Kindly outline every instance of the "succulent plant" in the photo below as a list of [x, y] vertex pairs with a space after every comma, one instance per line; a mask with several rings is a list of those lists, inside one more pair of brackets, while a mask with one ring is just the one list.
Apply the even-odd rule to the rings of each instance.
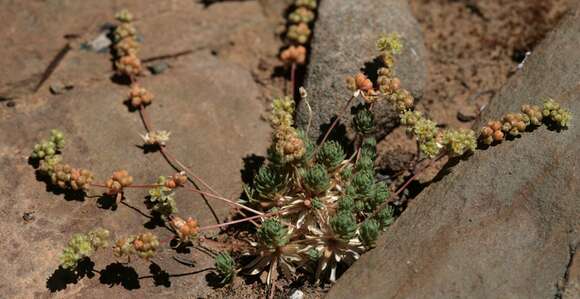
[[303, 172], [303, 183], [305, 188], [310, 192], [317, 195], [322, 193], [326, 191], [330, 186], [330, 178], [325, 167], [319, 164], [317, 164]]
[[361, 156], [365, 156], [370, 158], [370, 159], [374, 161], [376, 159], [377, 153], [376, 147], [377, 143], [375, 138], [373, 137], [368, 137], [363, 140], [363, 141], [361, 145]]
[[394, 222], [394, 209], [390, 206], [386, 206], [386, 207], [382, 209], [377, 213], [376, 218], [379, 224], [380, 224], [380, 228], [383, 230], [387, 227]]
[[272, 167], [268, 165], [261, 167], [258, 172], [254, 180], [255, 189], [260, 198], [265, 199], [273, 199], [276, 195], [281, 193], [285, 188], [286, 179], [284, 174], [281, 173]]
[[214, 265], [219, 275], [222, 279], [221, 282], [222, 284], [231, 282], [236, 273], [235, 268], [236, 264], [234, 260], [228, 252], [220, 252], [215, 258]]
[[349, 240], [355, 237], [357, 229], [357, 225], [355, 219], [351, 213], [345, 212], [340, 212], [329, 221], [331, 227], [333, 231], [337, 236], [343, 240]]
[[342, 147], [338, 142], [334, 141], [330, 141], [323, 144], [317, 154], [316, 159], [317, 162], [323, 165], [329, 170], [333, 170], [343, 162], [346, 156]]
[[277, 248], [286, 245], [289, 241], [290, 236], [287, 228], [277, 219], [272, 218], [264, 221], [258, 230], [256, 234], [260, 243], [264, 245], [269, 248]]
[[355, 115], [353, 121], [353, 125], [355, 130], [359, 133], [363, 135], [365, 135], [369, 134], [373, 131], [374, 127], [374, 117], [373, 113], [369, 111], [365, 106], [364, 108], [359, 110]]
[[380, 226], [378, 222], [376, 220], [372, 219], [368, 219], [363, 222], [361, 226], [360, 233], [361, 240], [364, 245], [368, 247], [373, 247], [379, 235], [380, 231]]

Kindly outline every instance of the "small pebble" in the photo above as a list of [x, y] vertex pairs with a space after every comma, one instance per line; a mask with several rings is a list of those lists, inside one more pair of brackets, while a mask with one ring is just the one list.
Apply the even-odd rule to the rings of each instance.
[[25, 222], [30, 222], [34, 220], [35, 220], [34, 211], [30, 212], [26, 212], [22, 214], [24, 215], [22, 217]]
[[166, 71], [169, 67], [169, 65], [165, 62], [159, 62], [148, 66], [149, 71], [154, 75], [158, 75]]
[[458, 111], [457, 114], [457, 119], [462, 122], [469, 122], [475, 120], [476, 116], [474, 115], [469, 115], [465, 114], [460, 111]]
[[51, 93], [55, 95], [63, 94], [65, 92], [69, 90], [73, 89], [74, 86], [72, 85], [68, 85], [64, 84], [61, 82], [56, 82], [52, 84], [51, 84], [49, 88]]
[[87, 44], [90, 50], [100, 53], [105, 52], [107, 52], [109, 47], [112, 43], [108, 36], [107, 37], [107, 32], [102, 32], [101, 34]]
[[296, 290], [290, 295], [289, 299], [303, 299], [304, 297], [304, 293], [300, 290]]

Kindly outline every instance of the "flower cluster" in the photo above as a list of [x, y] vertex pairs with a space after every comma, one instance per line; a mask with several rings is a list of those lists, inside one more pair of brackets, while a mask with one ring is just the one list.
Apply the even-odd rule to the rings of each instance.
[[439, 154], [440, 151], [443, 146], [440, 141], [437, 127], [435, 122], [426, 118], [419, 111], [406, 111], [400, 115], [400, 123], [407, 127], [407, 133], [416, 138], [421, 153], [428, 157], [434, 157]]
[[504, 141], [505, 135], [502, 131], [502, 122], [495, 120], [490, 120], [480, 131], [480, 141], [485, 144], [491, 144], [494, 142], [499, 142]]
[[286, 49], [282, 52], [280, 56], [281, 60], [288, 64], [290, 64], [295, 63], [301, 65], [305, 63], [306, 59], [306, 49], [303, 45], [300, 45], [296, 46], [291, 46]]
[[50, 136], [48, 140], [44, 140], [34, 146], [33, 151], [30, 157], [33, 159], [50, 159], [54, 157], [58, 152], [64, 148], [65, 144], [64, 134], [60, 130], [53, 129]]
[[148, 191], [149, 195], [148, 200], [148, 206], [153, 211], [164, 217], [168, 217], [172, 214], [177, 213], [177, 207], [175, 199], [175, 194], [173, 190], [175, 187], [172, 188], [167, 185], [171, 185], [176, 186], [174, 181], [163, 176], [160, 176], [157, 181], [157, 187], [153, 188]]
[[131, 85], [131, 88], [129, 94], [129, 101], [132, 107], [137, 108], [141, 106], [145, 106], [150, 105], [154, 97], [153, 94], [144, 88], [135, 83]]
[[159, 242], [156, 236], [150, 232], [146, 232], [135, 236], [131, 236], [117, 240], [113, 248], [115, 255], [119, 257], [126, 256], [130, 257], [131, 255], [136, 254], [141, 258], [148, 260], [154, 256], [159, 246]]
[[75, 191], [87, 191], [93, 180], [93, 175], [89, 170], [78, 168], [74, 168], [69, 165], [62, 162], [62, 157], [59, 153], [64, 148], [65, 142], [64, 135], [60, 130], [52, 129], [49, 140], [44, 140], [40, 143], [35, 145], [30, 158], [39, 161], [39, 172], [44, 175], [50, 178], [52, 184], [62, 189], [71, 189]]
[[167, 142], [168, 142], [170, 138], [171, 132], [163, 130], [155, 130], [157, 131], [152, 131], [148, 132], [143, 135], [140, 135], [146, 145], [163, 146], [165, 146]]
[[108, 195], [114, 195], [123, 192], [124, 187], [130, 186], [133, 181], [133, 177], [129, 175], [127, 170], [119, 170], [112, 173], [114, 174], [106, 181], [106, 186], [108, 189]]
[[71, 239], [61, 255], [60, 259], [62, 268], [67, 269], [75, 269], [79, 261], [84, 258], [89, 257], [99, 248], [108, 247], [109, 231], [101, 228], [98, 228], [86, 234], [75, 234]]
[[93, 180], [93, 175], [90, 171], [85, 169], [73, 168], [66, 164], [57, 163], [47, 172], [51, 179], [52, 184], [57, 185], [60, 189], [65, 189], [69, 188], [75, 191], [80, 190], [85, 191], [89, 189], [90, 185]]
[[121, 74], [132, 78], [141, 74], [142, 70], [141, 60], [138, 57], [139, 45], [137, 39], [137, 32], [132, 22], [133, 18], [132, 14], [126, 10], [122, 10], [115, 15], [120, 24], [115, 29], [113, 33], [113, 39], [115, 55], [115, 66], [117, 71]]
[[293, 126], [294, 101], [289, 97], [286, 97], [273, 100], [272, 110], [271, 125], [274, 130], [273, 135], [273, 143], [269, 150], [269, 154], [273, 160], [279, 161], [281, 163], [297, 162], [301, 161], [306, 152], [306, 145], [304, 136], [297, 130]]
[[561, 127], [567, 127], [569, 122], [571, 119], [571, 112], [567, 109], [560, 107], [560, 105], [552, 99], [546, 99], [543, 105], [542, 115], [547, 118], [552, 122]]
[[541, 109], [539, 106], [526, 104], [521, 107], [522, 113], [506, 113], [501, 119], [501, 121], [495, 120], [489, 121], [486, 125], [481, 128], [479, 138], [480, 142], [484, 144], [489, 145], [495, 142], [502, 142], [506, 136], [517, 136], [529, 129], [539, 126], [543, 123], [553, 126], [566, 127], [571, 118], [571, 114], [569, 110], [563, 108], [556, 102], [552, 99], [547, 99]]
[[451, 156], [461, 156], [466, 153], [475, 151], [477, 144], [475, 134], [472, 130], [461, 129], [457, 130], [451, 129], [442, 131], [437, 128], [437, 124], [433, 121], [426, 118], [419, 111], [406, 111], [400, 115], [400, 120], [401, 124], [407, 127], [407, 133], [416, 138], [421, 153], [430, 158], [437, 156], [443, 150]]
[[289, 26], [286, 35], [287, 40], [289, 41], [291, 45], [281, 53], [280, 57], [286, 64], [305, 64], [307, 52], [305, 46], [310, 40], [312, 33], [310, 25], [314, 20], [316, 16], [317, 0], [295, 0], [293, 11], [288, 16]]
[[183, 219], [177, 216], [172, 216], [170, 224], [175, 230], [181, 242], [190, 242], [196, 238], [199, 230], [198, 224], [196, 220], [190, 217], [186, 220]]
[[359, 73], [352, 77], [346, 77], [346, 87], [353, 92], [355, 97], [361, 95], [367, 104], [373, 104], [380, 100], [384, 99], [391, 103], [396, 108], [399, 113], [403, 113], [408, 110], [412, 109], [414, 104], [414, 99], [410, 92], [402, 87], [400, 79], [395, 76], [394, 67], [394, 57], [401, 52], [402, 44], [397, 34], [393, 34], [382, 37], [377, 43], [377, 47], [383, 60], [383, 67], [379, 68], [377, 72], [377, 79], [376, 86], [366, 75]]

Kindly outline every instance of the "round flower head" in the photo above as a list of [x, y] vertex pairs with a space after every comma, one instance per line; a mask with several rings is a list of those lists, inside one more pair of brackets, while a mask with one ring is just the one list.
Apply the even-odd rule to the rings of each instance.
[[291, 46], [283, 51], [282, 52], [280, 56], [280, 57], [285, 63], [290, 64], [296, 63], [301, 65], [305, 63], [306, 57], [306, 49], [304, 46], [298, 45], [300, 46]]

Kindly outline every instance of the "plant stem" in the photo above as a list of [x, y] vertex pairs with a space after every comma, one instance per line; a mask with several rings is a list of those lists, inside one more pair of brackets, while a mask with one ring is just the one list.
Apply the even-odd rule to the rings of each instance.
[[355, 97], [353, 94], [350, 98], [342, 108], [339, 114], [337, 117], [326, 132], [323, 138], [314, 151], [314, 156], [318, 151], [321, 146], [322, 146], [329, 136], [331, 132], [340, 120], [350, 106]]
[[215, 195], [219, 195], [219, 193], [217, 192], [207, 183], [200, 177], [198, 176], [191, 170], [178, 160], [169, 152], [167, 151], [166, 146], [160, 146], [160, 152], [165, 156], [168, 161], [168, 162], [177, 164], [179, 167], [193, 178], [198, 181]]
[[[136, 184], [131, 184], [133, 185], [126, 186], [123, 188], [141, 188], [146, 189], [159, 187], [164, 185], [154, 184], [144, 184], [140, 185]], [[90, 186], [102, 188], [108, 188], [105, 184], [93, 183], [91, 183]]]
[[295, 95], [296, 83], [296, 70], [297, 66], [295, 62], [293, 62], [291, 66], [291, 95], [293, 99]]
[[200, 232], [203, 231], [219, 228], [228, 226], [233, 224], [240, 223], [253, 220], [254, 219], [268, 217], [274, 216], [280, 214], [280, 211], [275, 211], [277, 212], [273, 212], [265, 214], [248, 217], [242, 219], [234, 220], [229, 222], [201, 227], [199, 229]]
[[[189, 175], [188, 180], [197, 190], [201, 191], [201, 190], [196, 183], [192, 178], [196, 179], [199, 182], [213, 193], [213, 195], [218, 196], [218, 193], [208, 184], [202, 179], [194, 173], [182, 163], [178, 160], [169, 152], [165, 146], [159, 146], [160, 152], [166, 161], [175, 169], [179, 171], [185, 171]], [[201, 196], [218, 224], [220, 223], [219, 217], [218, 217], [216, 212], [207, 199], [205, 195], [202, 194]]]
[[140, 104], [139, 108], [139, 112], [145, 128], [147, 132], [151, 133], [150, 132], [154, 129], [153, 128], [151, 124], [147, 113], [144, 106]]
[[233, 201], [233, 200], [229, 199], [209, 193], [193, 188], [188, 188], [186, 187], [185, 189], [192, 192], [207, 196], [208, 197], [220, 200], [225, 202], [229, 204], [249, 211], [255, 213], [259, 215], [263, 215], [264, 213], [258, 211]]

